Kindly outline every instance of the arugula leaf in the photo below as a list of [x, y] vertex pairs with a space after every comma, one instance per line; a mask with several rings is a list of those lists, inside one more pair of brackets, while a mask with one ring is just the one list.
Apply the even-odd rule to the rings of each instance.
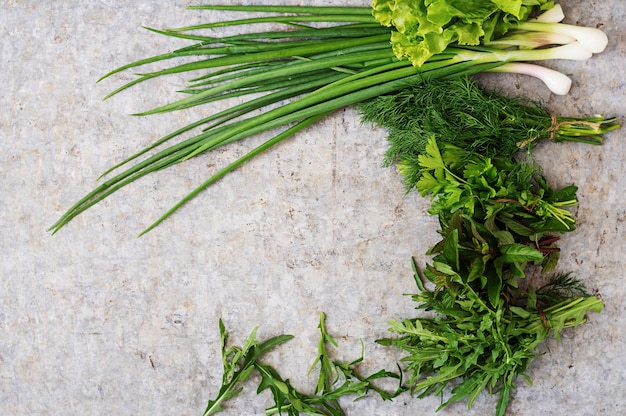
[[[280, 335], [259, 343], [256, 338], [256, 327], [250, 334], [242, 347], [233, 346], [226, 348], [228, 334], [221, 320], [219, 321], [224, 371], [221, 388], [216, 398], [209, 401], [203, 416], [211, 415], [223, 411], [222, 403], [238, 394], [243, 390], [241, 386], [255, 370], [259, 373], [261, 380], [257, 389], [257, 394], [269, 389], [274, 400], [274, 405], [266, 409], [266, 415], [281, 414], [285, 413], [290, 416], [297, 416], [301, 414], [325, 416], [343, 416], [344, 413], [338, 401], [342, 397], [349, 395], [364, 396], [371, 390], [380, 395], [383, 400], [389, 400], [404, 391], [401, 376], [392, 372], [381, 370], [367, 377], [360, 376], [353, 367], [363, 360], [363, 355], [350, 363], [331, 361], [327, 346], [332, 345], [336, 347], [337, 343], [325, 330], [325, 314], [321, 313], [319, 327], [321, 336], [318, 346], [318, 356], [312, 366], [310, 372], [319, 363], [320, 371], [314, 395], [303, 393], [294, 388], [288, 379], [284, 379], [276, 369], [259, 361], [260, 356], [294, 337], [290, 335]], [[396, 392], [389, 393], [373, 385], [372, 381], [382, 378], [392, 378], [400, 380]]]
[[221, 406], [223, 402], [239, 394], [243, 389], [240, 385], [250, 376], [259, 357], [268, 351], [285, 342], [293, 338], [291, 335], [282, 335], [271, 338], [260, 344], [256, 339], [256, 328], [253, 330], [244, 343], [243, 347], [233, 346], [226, 349], [228, 334], [221, 319], [219, 319], [219, 326], [221, 341], [223, 370], [222, 385], [216, 398], [209, 401], [207, 407], [202, 416], [212, 415], [223, 410]]

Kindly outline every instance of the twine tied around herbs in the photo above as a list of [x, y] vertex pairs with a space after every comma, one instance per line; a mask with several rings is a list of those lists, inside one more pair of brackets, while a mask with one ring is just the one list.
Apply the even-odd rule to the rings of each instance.
[[[554, 141], [556, 136], [557, 131], [563, 126], [570, 125], [579, 125], [588, 126], [595, 130], [599, 129], [601, 127], [600, 123], [595, 122], [585, 121], [567, 120], [559, 121], [555, 114], [551, 114], [551, 127], [545, 131], [550, 133], [550, 135], [548, 138], [549, 141]], [[538, 134], [523, 141], [515, 143], [519, 149], [523, 149], [533, 142], [539, 138]]]

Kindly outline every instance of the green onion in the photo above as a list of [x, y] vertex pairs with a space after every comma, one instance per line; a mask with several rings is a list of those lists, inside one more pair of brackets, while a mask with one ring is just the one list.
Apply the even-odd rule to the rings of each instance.
[[[193, 45], [130, 63], [107, 73], [100, 81], [122, 71], [183, 57], [196, 60], [156, 71], [137, 74], [137, 78], [111, 92], [107, 98], [145, 81], [170, 74], [184, 73], [191, 75], [189, 86], [180, 90], [186, 97], [136, 115], [150, 115], [186, 109], [226, 99], [239, 97], [246, 101], [180, 128], [107, 170], [103, 175], [119, 172], [102, 183], [66, 211], [49, 229], [55, 233], [75, 217], [126, 185], [146, 175], [231, 143], [277, 128], [285, 129], [266, 142], [217, 172], [185, 197], [143, 232], [149, 231], [204, 189], [248, 160], [338, 109], [433, 79], [446, 79], [495, 70], [505, 64], [522, 60], [564, 59], [585, 59], [591, 55], [572, 44], [555, 48], [535, 50], [504, 50], [500, 47], [452, 45], [441, 53], [430, 57], [419, 67], [397, 57], [390, 44], [390, 34], [395, 30], [383, 27], [374, 19], [368, 7], [215, 6], [191, 6], [196, 10], [221, 10], [235, 12], [256, 12], [279, 13], [264, 17], [247, 18], [165, 30], [148, 29], [158, 34], [195, 41]], [[258, 22], [285, 25], [287, 29], [249, 33], [218, 38], [199, 35], [197, 30], [241, 25], [254, 27]], [[505, 70], [516, 71], [514, 67], [504, 66]], [[179, 137], [178, 142], [161, 147]], [[566, 50], [576, 55], [563, 55]], [[533, 25], [551, 25], [537, 22]]]

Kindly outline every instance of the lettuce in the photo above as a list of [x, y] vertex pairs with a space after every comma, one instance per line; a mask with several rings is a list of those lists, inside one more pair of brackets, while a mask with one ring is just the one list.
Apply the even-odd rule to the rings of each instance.
[[479, 45], [504, 34], [520, 22], [527, 20], [535, 5], [543, 10], [553, 7], [555, 0], [373, 0], [371, 7], [374, 18], [381, 24], [396, 29], [392, 32], [391, 41], [394, 53], [399, 59], [408, 58], [412, 64], [419, 67], [429, 58], [444, 51], [449, 44], [456, 43], [462, 45]]

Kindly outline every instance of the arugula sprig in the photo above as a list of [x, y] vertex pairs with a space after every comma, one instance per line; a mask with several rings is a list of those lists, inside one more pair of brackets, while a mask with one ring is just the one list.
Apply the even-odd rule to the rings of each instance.
[[202, 416], [208, 416], [223, 410], [222, 403], [240, 393], [244, 389], [239, 385], [247, 380], [254, 370], [261, 356], [279, 345], [293, 338], [291, 335], [280, 335], [269, 339], [261, 343], [256, 338], [257, 328], [254, 329], [241, 347], [236, 346], [226, 347], [228, 334], [221, 319], [219, 319], [219, 326], [221, 341], [223, 370], [222, 385], [215, 400], [209, 400], [207, 407]]
[[[275, 369], [259, 360], [263, 354], [293, 338], [291, 335], [282, 335], [271, 338], [261, 343], [256, 338], [256, 327], [250, 334], [242, 347], [234, 346], [226, 347], [228, 333], [220, 319], [219, 325], [221, 337], [224, 372], [221, 388], [216, 398], [209, 401], [203, 416], [211, 415], [223, 410], [222, 403], [240, 393], [243, 389], [242, 385], [256, 369], [261, 379], [256, 393], [270, 390], [275, 404], [265, 410], [267, 415], [284, 414], [295, 416], [302, 414], [325, 416], [343, 416], [344, 414], [338, 400], [343, 396], [356, 395], [357, 400], [365, 396], [370, 390], [376, 392], [386, 401], [403, 391], [401, 376], [392, 372], [381, 370], [367, 377], [359, 375], [354, 367], [363, 360], [363, 351], [359, 358], [349, 363], [330, 360], [328, 345], [338, 346], [336, 342], [325, 330], [325, 314], [321, 313], [319, 327], [321, 335], [318, 345], [318, 355], [311, 367], [310, 373], [319, 365], [319, 375], [314, 394], [310, 395], [299, 391]], [[384, 378], [399, 379], [399, 386], [395, 393], [389, 393], [373, 385], [371, 381]]]

